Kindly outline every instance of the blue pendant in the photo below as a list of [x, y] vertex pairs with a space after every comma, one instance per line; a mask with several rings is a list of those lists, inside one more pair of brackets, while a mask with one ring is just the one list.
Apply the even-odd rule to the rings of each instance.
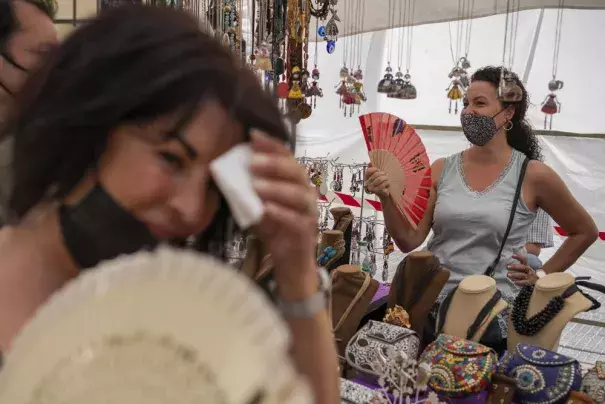
[[330, 54], [332, 54], [335, 50], [335, 41], [328, 41], [326, 47], [327, 52]]
[[325, 38], [326, 34], [325, 27], [323, 25], [318, 28], [318, 35], [323, 38], [324, 36]]

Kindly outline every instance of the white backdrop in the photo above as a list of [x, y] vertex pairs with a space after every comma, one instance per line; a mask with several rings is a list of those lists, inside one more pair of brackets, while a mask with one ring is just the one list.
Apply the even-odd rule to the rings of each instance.
[[[449, 38], [450, 23], [442, 23], [415, 27], [411, 74], [419, 95], [417, 100], [392, 100], [376, 93], [376, 86], [385, 71], [389, 35], [385, 31], [363, 34], [361, 61], [368, 100], [361, 108], [361, 113], [380, 111], [394, 113], [413, 125], [459, 126], [459, 115], [449, 115], [445, 88], [450, 84], [447, 75], [452, 67]], [[601, 79], [605, 59], [605, 11], [565, 10], [561, 45], [558, 77], [565, 82], [565, 87], [558, 95], [563, 106], [562, 113], [555, 116], [553, 130], [580, 133], [605, 133], [605, 121], [602, 110], [605, 97], [605, 80]], [[342, 162], [368, 162], [367, 153], [356, 115], [352, 118], [344, 117], [334, 90], [343, 61], [342, 52], [348, 40], [339, 39], [335, 53], [329, 56], [325, 51], [324, 44], [320, 43], [318, 65], [322, 75], [320, 81], [324, 94], [312, 116], [298, 126], [297, 155], [338, 158]], [[593, 216], [600, 230], [605, 230], [605, 139], [573, 137], [541, 136], [547, 163], [557, 171], [577, 198]], [[514, 69], [522, 76], [527, 76], [527, 87], [534, 104], [531, 108], [529, 116], [534, 127], [543, 128], [544, 116], [539, 110], [540, 104], [547, 93], [547, 84], [551, 77], [556, 10], [545, 10], [540, 30], [536, 28], [540, 17], [539, 9], [521, 12]], [[501, 64], [504, 26], [504, 15], [478, 19], [474, 23], [469, 57], [474, 68], [489, 64]], [[464, 149], [469, 145], [460, 132], [419, 131], [432, 161]], [[591, 275], [605, 284], [605, 241], [598, 240], [584, 255], [572, 269], [576, 274]], [[531, 44], [539, 30], [535, 55], [531, 55]], [[544, 250], [543, 258], [549, 258], [556, 248]], [[555, 245], [560, 245], [565, 238], [556, 236]], [[451, 28], [454, 33], [457, 26], [453, 22]], [[401, 257], [396, 255], [393, 262]]]

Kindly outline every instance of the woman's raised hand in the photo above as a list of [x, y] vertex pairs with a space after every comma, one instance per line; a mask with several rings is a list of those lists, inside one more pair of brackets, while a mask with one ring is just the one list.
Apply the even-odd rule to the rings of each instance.
[[380, 198], [387, 198], [390, 196], [389, 187], [389, 180], [386, 174], [373, 166], [369, 166], [365, 172], [364, 184], [367, 192], [376, 194]]
[[262, 220], [256, 230], [270, 253], [276, 268], [275, 277], [282, 300], [299, 300], [307, 298], [319, 290], [316, 259], [317, 227], [318, 216], [317, 203], [317, 192], [310, 184], [306, 173], [283, 143], [257, 131], [252, 133], [252, 147], [254, 152], [251, 169], [253, 174], [255, 189], [264, 204], [265, 212]]

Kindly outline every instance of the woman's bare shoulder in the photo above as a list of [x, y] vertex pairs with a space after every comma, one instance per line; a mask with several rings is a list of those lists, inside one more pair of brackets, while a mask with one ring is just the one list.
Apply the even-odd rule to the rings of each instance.
[[431, 168], [431, 174], [433, 186], [437, 185], [439, 181], [444, 168], [446, 158], [439, 158], [432, 163]]

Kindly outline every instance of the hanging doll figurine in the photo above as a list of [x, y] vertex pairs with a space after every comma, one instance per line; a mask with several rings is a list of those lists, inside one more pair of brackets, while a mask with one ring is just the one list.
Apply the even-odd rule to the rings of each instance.
[[417, 91], [415, 87], [411, 82], [411, 75], [407, 72], [404, 77], [404, 85], [401, 91], [401, 92], [403, 96], [402, 98], [407, 100], [416, 99], [417, 97]]
[[449, 105], [449, 113], [452, 114], [452, 103], [454, 103], [454, 113], [458, 115], [458, 107], [459, 101], [463, 99], [464, 95], [462, 88], [462, 83], [455, 77], [450, 84], [450, 86], [446, 89], [447, 93], [447, 98], [450, 100]]
[[300, 99], [304, 98], [304, 94], [302, 93], [301, 84], [301, 71], [299, 67], [295, 66], [292, 70], [291, 78], [292, 80], [292, 85], [289, 91], [288, 96], [289, 99]]
[[314, 109], [316, 106], [316, 98], [319, 97], [319, 98], [323, 97], [323, 92], [321, 88], [319, 87], [318, 82], [314, 80], [311, 85], [308, 89], [306, 93], [306, 96], [311, 98], [311, 102]]
[[544, 129], [552, 130], [552, 124], [554, 115], [561, 112], [561, 105], [557, 98], [555, 91], [562, 89], [564, 85], [563, 81], [553, 79], [548, 83], [548, 87], [550, 92], [545, 99], [541, 105], [541, 110], [545, 115]]
[[300, 79], [301, 89], [302, 93], [306, 95], [308, 92], [310, 87], [309, 82], [309, 72], [305, 69], [304, 68], [301, 72], [301, 81]]
[[272, 71], [272, 66], [270, 58], [270, 51], [269, 47], [267, 43], [263, 42], [259, 50], [259, 52], [256, 58], [256, 65], [258, 69], [266, 71]]
[[392, 74], [392, 69], [389, 65], [385, 70], [386, 72], [382, 80], [378, 83], [377, 90], [378, 93], [388, 94], [393, 92], [394, 84], [394, 77]]
[[556, 93], [550, 93], [543, 102], [542, 105], [541, 111], [545, 114], [544, 129], [552, 130], [552, 124], [554, 115], [561, 112], [561, 105], [557, 98]]

